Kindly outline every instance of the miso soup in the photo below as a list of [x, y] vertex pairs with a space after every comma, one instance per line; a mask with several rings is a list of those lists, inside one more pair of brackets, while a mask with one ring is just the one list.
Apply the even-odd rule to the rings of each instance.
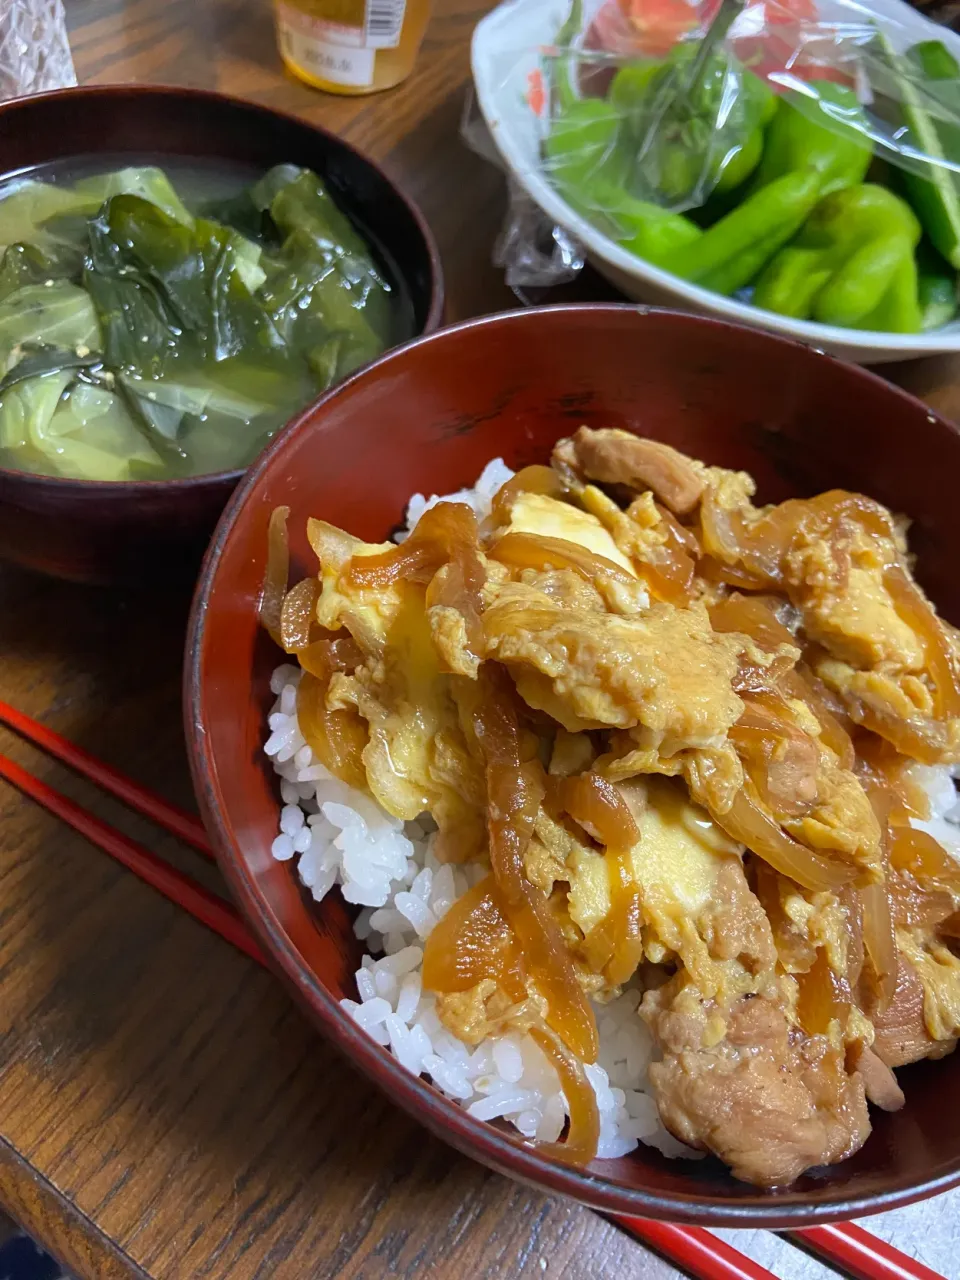
[[413, 333], [412, 309], [382, 253], [337, 205], [319, 178], [310, 171], [283, 164], [263, 173], [238, 166], [164, 157], [146, 165], [100, 157], [33, 169], [0, 182], [0, 466], [68, 478], [115, 481], [184, 477], [245, 467], [290, 417], [323, 390]]

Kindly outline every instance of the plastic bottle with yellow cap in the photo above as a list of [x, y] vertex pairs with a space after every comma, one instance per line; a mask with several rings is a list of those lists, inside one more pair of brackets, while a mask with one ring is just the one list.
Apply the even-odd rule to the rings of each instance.
[[279, 49], [284, 62], [294, 74], [315, 88], [338, 94], [362, 95], [390, 88], [405, 79], [413, 69], [430, 15], [431, 0], [274, 0]]

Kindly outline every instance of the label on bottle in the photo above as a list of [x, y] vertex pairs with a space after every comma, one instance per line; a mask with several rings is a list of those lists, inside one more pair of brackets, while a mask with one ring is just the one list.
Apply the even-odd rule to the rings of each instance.
[[366, 0], [365, 38], [367, 46], [373, 48], [395, 48], [399, 44], [407, 0]]
[[356, 17], [362, 19], [362, 25], [332, 20], [306, 13], [292, 5], [278, 2], [276, 6], [278, 37], [282, 53], [293, 63], [316, 78], [351, 87], [363, 88], [373, 85], [375, 57], [377, 49], [396, 48], [399, 44], [407, 0], [361, 0]]

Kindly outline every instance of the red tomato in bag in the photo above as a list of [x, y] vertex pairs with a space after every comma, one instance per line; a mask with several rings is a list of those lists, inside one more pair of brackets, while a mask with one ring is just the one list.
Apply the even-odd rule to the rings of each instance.
[[[586, 33], [583, 45], [584, 51], [600, 51], [614, 54], [625, 60], [641, 57], [656, 58], [665, 57], [681, 38], [699, 27], [707, 26], [719, 8], [721, 0], [606, 0]], [[590, 63], [586, 58], [579, 72], [580, 91], [590, 96], [604, 96], [615, 73], [615, 68]]]
[[[828, 32], [820, 40], [815, 33], [819, 15], [817, 0], [754, 0], [743, 13], [737, 25], [754, 25], [759, 34], [737, 38], [732, 45], [739, 58], [763, 78], [788, 71], [800, 80], [824, 79], [853, 85], [856, 81], [855, 68], [838, 61], [837, 52]], [[584, 38], [583, 49], [615, 54], [620, 58], [665, 56], [683, 38], [698, 29], [704, 32], [720, 8], [720, 0], [606, 0], [596, 15]], [[591, 93], [604, 93], [613, 71], [586, 63], [581, 76], [584, 90]]]
[[583, 47], [613, 53], [625, 57], [635, 56], [664, 57], [682, 37], [702, 24], [708, 25], [719, 7], [719, 0], [640, 0], [605, 0], [587, 33]]
[[[856, 84], [856, 67], [838, 60], [838, 53], [829, 32], [818, 38], [816, 30], [819, 16], [816, 0], [764, 0], [748, 7], [743, 20], [748, 23], [752, 16], [764, 29], [757, 35], [744, 36], [732, 42], [732, 47], [740, 60], [762, 78], [788, 73], [800, 80], [827, 80], [852, 86]], [[782, 86], [773, 81], [770, 88], [782, 92]]]

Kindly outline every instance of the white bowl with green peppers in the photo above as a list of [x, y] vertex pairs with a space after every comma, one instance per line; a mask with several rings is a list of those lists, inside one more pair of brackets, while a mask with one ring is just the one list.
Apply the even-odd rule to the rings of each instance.
[[[732, 167], [727, 173], [726, 214], [694, 228], [687, 217], [630, 220], [638, 203], [611, 193], [609, 165], [580, 173], [563, 155], [586, 154], [610, 97], [623, 117], [621, 94], [639, 65], [617, 73], [601, 100], [537, 115], [530, 105], [530, 87], [542, 72], [542, 49], [556, 42], [570, 14], [570, 0], [507, 0], [477, 25], [471, 57], [478, 104], [508, 174], [548, 218], [579, 242], [592, 266], [632, 299], [716, 316], [797, 339], [860, 364], [877, 364], [960, 350], [957, 274], [960, 264], [960, 176], [913, 161], [909, 173], [876, 163], [890, 152], [836, 123], [850, 117], [851, 90], [824, 89], [836, 115], [829, 128], [833, 141], [833, 159], [815, 159], [817, 174], [802, 173], [812, 129], [822, 129], [822, 106], [798, 101], [797, 94], [781, 95], [757, 121], [762, 139], [739, 187]], [[960, 36], [923, 20], [900, 0], [871, 0], [870, 15], [888, 24], [873, 50], [873, 63], [894, 88], [905, 137], [927, 155], [945, 154], [960, 163], [960, 137], [932, 115], [912, 88], [921, 72], [951, 82], [934, 93], [953, 93], [953, 69], [960, 61]], [[772, 209], [782, 211], [776, 236], [769, 236]], [[960, 67], [956, 76], [957, 114], [960, 120]]]

